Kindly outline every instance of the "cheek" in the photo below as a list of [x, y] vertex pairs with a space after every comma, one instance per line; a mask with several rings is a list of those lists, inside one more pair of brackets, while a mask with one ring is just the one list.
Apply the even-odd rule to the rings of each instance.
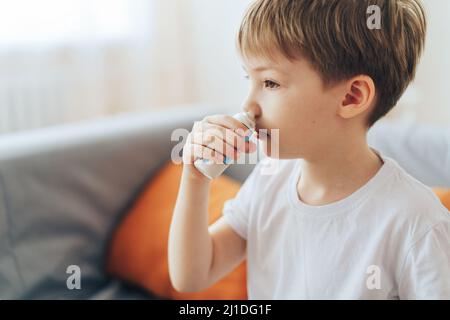
[[325, 119], [327, 116], [326, 108], [324, 105], [324, 97], [317, 96], [317, 90], [312, 90], [309, 92], [305, 92], [293, 89], [283, 94], [266, 101], [267, 102], [263, 110], [263, 123], [266, 128], [275, 129], [279, 129], [279, 136], [280, 148], [291, 147], [300, 144], [304, 144], [306, 139], [311, 140], [317, 135], [320, 136], [320, 131], [323, 123], [326, 123]]
[[332, 102], [328, 96], [318, 87], [312, 87], [307, 90], [292, 90], [275, 102], [266, 114], [267, 123], [267, 128], [280, 128], [277, 140], [274, 136], [267, 141], [262, 140], [261, 145], [267, 154], [273, 156], [274, 150], [278, 150], [279, 158], [296, 158], [310, 153], [319, 145], [329, 140], [333, 125], [333, 107]]

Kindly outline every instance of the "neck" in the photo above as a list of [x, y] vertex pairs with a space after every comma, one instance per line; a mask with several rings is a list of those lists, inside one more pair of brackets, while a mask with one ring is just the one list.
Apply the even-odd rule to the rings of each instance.
[[302, 173], [297, 185], [297, 189], [298, 195], [303, 202], [312, 205], [323, 205], [338, 201], [347, 197], [364, 185], [376, 174], [383, 164], [383, 162], [377, 154], [367, 145], [365, 136], [360, 142], [354, 141], [339, 144], [339, 147], [333, 147], [331, 151], [324, 155], [320, 155], [314, 159], [302, 159]]

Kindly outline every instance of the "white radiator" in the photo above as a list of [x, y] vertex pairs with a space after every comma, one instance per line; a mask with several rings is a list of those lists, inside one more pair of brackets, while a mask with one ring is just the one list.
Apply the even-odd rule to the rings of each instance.
[[0, 133], [31, 129], [68, 122], [94, 116], [105, 112], [105, 103], [101, 67], [92, 63], [84, 56], [70, 57], [61, 52], [32, 55], [32, 53], [23, 54], [18, 56], [11, 54], [0, 56]]

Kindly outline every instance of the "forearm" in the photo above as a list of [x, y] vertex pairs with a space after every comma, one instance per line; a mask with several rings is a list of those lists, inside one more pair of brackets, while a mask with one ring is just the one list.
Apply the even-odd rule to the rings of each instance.
[[208, 231], [208, 201], [209, 197], [210, 181], [194, 172], [194, 169], [185, 165], [183, 172], [177, 199], [173, 214], [169, 235], [168, 257], [169, 261], [169, 271], [171, 280], [174, 287], [180, 291], [197, 291], [207, 283], [213, 252], [212, 240]]

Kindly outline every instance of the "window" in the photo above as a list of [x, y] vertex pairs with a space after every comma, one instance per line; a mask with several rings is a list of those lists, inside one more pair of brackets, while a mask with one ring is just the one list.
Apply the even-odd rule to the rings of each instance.
[[152, 4], [154, 0], [27, 0], [0, 0], [0, 46], [5, 47], [28, 45], [44, 45], [58, 43], [124, 39], [132, 37], [138, 37], [143, 34], [150, 35]]

